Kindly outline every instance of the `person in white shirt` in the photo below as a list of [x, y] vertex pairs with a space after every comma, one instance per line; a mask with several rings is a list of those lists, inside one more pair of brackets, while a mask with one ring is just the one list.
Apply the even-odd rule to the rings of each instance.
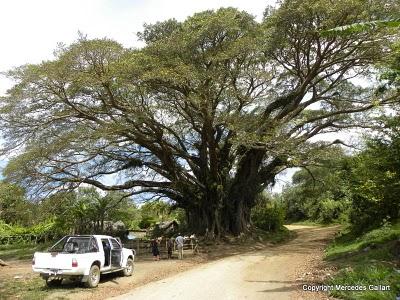
[[184, 239], [181, 235], [180, 233], [179, 233], [175, 240], [177, 246], [178, 252], [178, 257], [179, 259], [183, 259], [183, 249]]

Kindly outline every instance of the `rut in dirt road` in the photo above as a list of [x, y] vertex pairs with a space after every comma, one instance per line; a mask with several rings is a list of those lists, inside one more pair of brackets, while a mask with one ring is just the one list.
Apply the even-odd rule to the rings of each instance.
[[306, 257], [323, 249], [327, 242], [337, 230], [337, 227], [329, 227], [321, 228], [302, 226], [288, 226], [297, 233], [297, 237], [286, 244], [255, 252], [225, 258], [176, 275], [135, 289], [129, 293], [113, 298], [115, 300], [144, 299], [148, 300], [171, 299], [189, 299], [193, 300], [214, 299], [272, 299], [277, 300], [294, 299], [296, 290], [300, 289], [299, 284], [295, 279], [294, 275]]

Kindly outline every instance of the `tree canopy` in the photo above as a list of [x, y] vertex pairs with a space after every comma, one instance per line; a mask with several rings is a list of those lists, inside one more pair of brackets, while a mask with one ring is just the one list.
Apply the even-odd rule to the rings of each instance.
[[312, 1], [285, 0], [278, 8], [267, 10], [263, 21], [259, 23], [248, 13], [229, 8], [197, 13], [182, 22], [173, 20], [147, 25], [139, 36], [146, 44], [142, 49], [128, 49], [109, 39], [90, 40], [83, 37], [71, 45], [58, 48], [55, 59], [35, 65], [25, 65], [7, 73], [18, 83], [1, 99], [0, 116], [5, 140], [4, 151], [18, 153], [6, 168], [7, 179], [12, 182], [19, 182], [33, 193], [40, 194], [74, 188], [86, 183], [107, 191], [123, 191], [144, 196], [166, 198], [186, 212], [189, 226], [198, 231], [215, 233], [228, 232], [239, 233], [247, 228], [257, 194], [274, 182], [275, 175], [288, 167], [306, 165], [333, 144], [315, 140], [318, 134], [333, 133], [348, 128], [369, 126], [369, 120], [361, 113], [394, 101], [397, 96], [390, 93], [374, 94], [373, 90], [355, 85], [351, 79], [369, 75], [371, 64], [378, 63], [387, 50], [390, 38], [385, 28], [371, 32], [362, 32], [346, 36], [320, 36], [319, 31], [385, 15], [391, 9], [386, 1], [334, 1], [322, 0]]

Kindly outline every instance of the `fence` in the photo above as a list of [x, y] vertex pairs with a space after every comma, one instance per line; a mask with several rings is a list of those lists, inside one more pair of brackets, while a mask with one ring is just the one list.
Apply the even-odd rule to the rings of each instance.
[[[41, 243], [46, 243], [49, 241], [55, 240], [56, 237], [47, 233], [48, 234], [26, 234], [14, 235], [0, 236], [0, 245], [36, 244]], [[133, 249], [136, 251], [136, 255], [142, 256], [143, 255], [149, 255], [152, 253], [151, 248], [151, 240], [145, 239], [136, 239], [134, 240], [127, 240], [123, 241], [123, 246], [126, 248]], [[183, 249], [186, 250], [191, 250], [193, 253], [198, 252], [198, 243], [197, 239], [185, 239]], [[167, 253], [167, 239], [162, 239], [159, 245], [159, 250], [161, 254]], [[173, 251], [177, 250], [176, 249], [176, 245], [174, 241], [173, 246]]]
[[[151, 248], [151, 240], [143, 239], [137, 239], [133, 240], [129, 240], [123, 241], [123, 247], [135, 250], [137, 255], [143, 255], [150, 254], [152, 253]], [[183, 249], [186, 250], [190, 250], [194, 253], [198, 251], [198, 241], [195, 239], [185, 239], [184, 242]], [[159, 249], [160, 253], [167, 253], [167, 240], [163, 239], [159, 244]], [[173, 247], [173, 251], [177, 250], [176, 249], [176, 245], [174, 241]]]
[[0, 245], [23, 244], [32, 244], [45, 243], [48, 241], [52, 240], [54, 237], [47, 233], [45, 234], [29, 234], [9, 235], [0, 235]]

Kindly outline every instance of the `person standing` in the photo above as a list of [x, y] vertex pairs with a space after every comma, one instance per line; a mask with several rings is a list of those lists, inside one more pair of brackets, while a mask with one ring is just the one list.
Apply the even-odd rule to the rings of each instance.
[[179, 259], [183, 259], [183, 251], [184, 239], [181, 235], [180, 232], [175, 240], [177, 246], [178, 252], [178, 257]]
[[171, 238], [167, 240], [167, 245], [168, 259], [172, 259], [172, 255], [173, 243], [173, 238]]
[[160, 257], [159, 256], [160, 254], [158, 244], [158, 240], [156, 239], [154, 239], [151, 244], [152, 253], [154, 258], [154, 260], [155, 260], [159, 261]]

